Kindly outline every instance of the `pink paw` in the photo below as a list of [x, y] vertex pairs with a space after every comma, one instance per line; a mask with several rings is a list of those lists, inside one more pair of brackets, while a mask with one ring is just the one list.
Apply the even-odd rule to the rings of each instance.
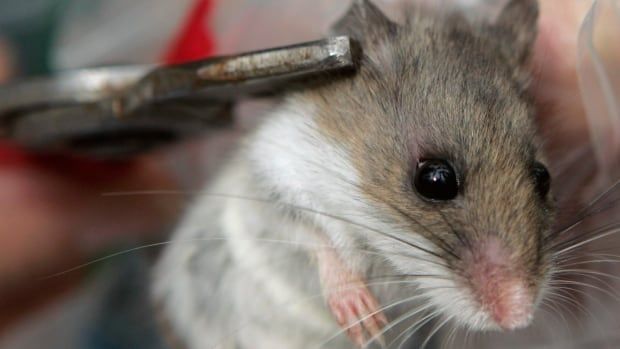
[[386, 316], [379, 309], [379, 305], [375, 298], [361, 281], [358, 281], [342, 285], [335, 290], [327, 295], [327, 302], [338, 323], [346, 332], [350, 339], [359, 347], [363, 347], [366, 343], [367, 338], [380, 343], [384, 346], [383, 337], [380, 330], [388, 323]]

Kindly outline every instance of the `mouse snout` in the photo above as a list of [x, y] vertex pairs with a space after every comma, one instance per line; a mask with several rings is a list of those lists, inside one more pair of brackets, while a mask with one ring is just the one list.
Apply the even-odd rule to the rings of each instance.
[[510, 252], [504, 247], [499, 239], [489, 238], [475, 249], [466, 254], [464, 261], [466, 278], [475, 301], [477, 302], [481, 309], [496, 326], [504, 330], [514, 330], [528, 326], [533, 317], [536, 292], [528, 281], [524, 268], [515, 263]]

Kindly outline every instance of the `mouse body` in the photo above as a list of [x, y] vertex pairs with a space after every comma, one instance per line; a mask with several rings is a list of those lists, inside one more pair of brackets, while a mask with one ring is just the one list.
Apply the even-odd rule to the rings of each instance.
[[510, 0], [495, 23], [472, 23], [457, 15], [431, 15], [419, 10], [408, 14], [406, 23], [395, 24], [369, 1], [359, 0], [334, 27], [332, 33], [350, 35], [364, 51], [357, 73], [306, 90], [291, 92], [247, 139], [214, 181], [201, 192], [175, 232], [154, 271], [152, 294], [171, 332], [185, 348], [335, 348], [428, 345], [434, 333], [449, 325], [477, 331], [512, 331], [529, 325], [547, 288], [555, 264], [546, 239], [553, 223], [555, 207], [549, 191], [550, 179], [536, 134], [534, 105], [527, 91], [529, 76], [526, 65], [536, 33], [537, 3], [532, 0]]

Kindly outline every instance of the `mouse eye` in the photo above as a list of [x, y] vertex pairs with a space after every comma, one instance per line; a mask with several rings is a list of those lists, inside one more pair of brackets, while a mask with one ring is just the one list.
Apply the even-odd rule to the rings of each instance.
[[425, 160], [418, 164], [413, 184], [417, 192], [425, 198], [432, 200], [445, 201], [454, 199], [458, 193], [459, 185], [456, 173], [450, 164], [444, 160]]
[[551, 178], [549, 172], [543, 164], [537, 162], [534, 165], [532, 172], [535, 182], [535, 188], [537, 192], [542, 198], [546, 197], [550, 189], [551, 182]]

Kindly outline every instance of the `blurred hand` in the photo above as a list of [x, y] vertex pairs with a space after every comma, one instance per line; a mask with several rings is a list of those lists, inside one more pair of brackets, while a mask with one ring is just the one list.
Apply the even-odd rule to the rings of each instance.
[[[588, 126], [579, 88], [577, 72], [578, 42], [578, 37], [583, 19], [592, 5], [592, 1], [564, 0], [540, 0], [540, 11], [539, 34], [535, 47], [532, 63], [532, 69], [535, 75], [535, 80], [533, 84], [533, 92], [543, 114], [541, 119], [542, 129], [550, 132], [546, 140], [551, 142], [548, 146], [555, 148], [569, 146], [579, 146], [588, 141]], [[571, 144], [563, 144], [567, 141]]]

